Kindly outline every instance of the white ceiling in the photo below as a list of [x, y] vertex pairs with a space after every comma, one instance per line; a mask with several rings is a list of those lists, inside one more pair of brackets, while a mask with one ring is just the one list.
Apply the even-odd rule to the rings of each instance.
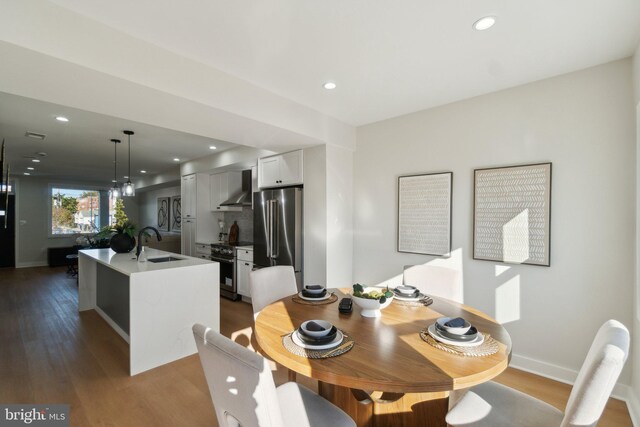
[[[632, 54], [640, 38], [640, 2], [636, 0], [542, 0], [527, 2], [516, 1], [406, 0], [399, 2], [380, 0], [262, 0], [258, 1], [186, 0], [178, 2], [167, 0], [110, 0], [50, 0], [55, 3], [130, 35], [221, 70], [352, 125], [360, 125], [479, 95], [626, 57]], [[472, 30], [472, 22], [485, 15], [497, 15], [497, 25], [483, 33]], [[325, 80], [334, 80], [339, 86], [333, 92], [321, 88]]]
[[[53, 177], [60, 180], [103, 182], [109, 186], [114, 176], [114, 145], [110, 140], [114, 138], [123, 141], [118, 146], [118, 181], [122, 184], [124, 176], [128, 174], [127, 136], [121, 132], [125, 129], [132, 130], [136, 133], [131, 137], [132, 181], [143, 177], [139, 170], [147, 170], [147, 176], [179, 169], [178, 163], [172, 160], [177, 157], [184, 161], [206, 156], [233, 147], [230, 143], [89, 112], [0, 92], [0, 134], [6, 141], [6, 153], [11, 166], [11, 176], [22, 176], [25, 171], [36, 177]], [[26, 130], [47, 135], [43, 141], [25, 137]], [[54, 119], [59, 115], [71, 119], [66, 124]], [[41, 163], [33, 163], [29, 157], [39, 158]], [[47, 157], [39, 157], [38, 152], [47, 152]], [[210, 145], [217, 146], [216, 151], [209, 149]], [[26, 167], [34, 167], [35, 171], [28, 171]]]
[[[0, 136], [6, 138], [13, 174], [22, 174], [31, 163], [25, 157], [43, 151], [48, 153], [32, 174], [81, 181], [111, 181], [113, 174], [111, 137], [126, 140], [121, 131], [128, 128], [136, 132], [132, 140], [133, 180], [143, 168], [151, 174], [176, 170], [174, 156], [186, 161], [211, 154], [209, 145], [217, 145], [221, 151], [234, 145], [194, 134], [204, 135], [261, 148], [326, 142], [352, 148], [358, 126], [631, 56], [640, 40], [640, 0], [489, 1], [451, 0], [406, 0], [399, 2], [376, 0], [240, 0], [231, 2], [218, 0], [110, 0], [36, 0], [7, 4], [7, 14], [0, 14], [3, 56], [11, 66], [0, 69], [4, 93], [0, 92]], [[483, 33], [472, 30], [472, 22], [485, 15], [496, 15], [497, 25]], [[126, 144], [119, 145], [119, 181], [126, 173]], [[26, 130], [47, 134], [44, 143], [23, 137]], [[321, 87], [326, 80], [336, 81], [338, 88], [330, 92]], [[72, 122], [62, 124], [53, 120], [56, 114], [68, 115]], [[78, 107], [65, 107], [41, 100]]]

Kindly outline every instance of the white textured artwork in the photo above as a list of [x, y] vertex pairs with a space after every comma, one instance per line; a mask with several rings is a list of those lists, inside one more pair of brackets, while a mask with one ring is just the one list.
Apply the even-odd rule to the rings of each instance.
[[474, 253], [474, 259], [546, 266], [550, 266], [550, 223], [551, 163], [475, 170]]
[[450, 253], [451, 247], [451, 204], [452, 172], [429, 174], [399, 177], [398, 202], [398, 251], [434, 255], [446, 255]]

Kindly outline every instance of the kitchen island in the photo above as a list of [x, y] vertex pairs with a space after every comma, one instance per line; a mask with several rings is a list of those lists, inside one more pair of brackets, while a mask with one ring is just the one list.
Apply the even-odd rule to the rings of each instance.
[[[135, 258], [135, 252], [118, 254], [110, 249], [79, 250], [79, 286], [78, 297], [79, 311], [94, 310], [129, 344], [130, 375], [134, 375], [198, 352], [190, 329], [194, 323], [202, 323], [219, 332], [219, 263], [153, 249], [145, 250], [149, 261], [140, 263]], [[153, 262], [161, 259], [165, 262]]]

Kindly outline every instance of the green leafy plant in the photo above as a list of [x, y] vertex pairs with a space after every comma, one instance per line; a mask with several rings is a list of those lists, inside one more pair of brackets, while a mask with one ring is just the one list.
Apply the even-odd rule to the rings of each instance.
[[115, 233], [127, 234], [130, 238], [135, 238], [136, 229], [136, 225], [129, 220], [124, 210], [124, 202], [120, 199], [116, 200], [114, 216], [115, 223], [101, 228], [99, 232], [92, 237], [97, 240], [109, 238]]
[[357, 283], [353, 285], [353, 296], [361, 298], [379, 300], [379, 304], [384, 304], [388, 298], [392, 297], [393, 293], [389, 290], [388, 285], [384, 292], [373, 290], [368, 292], [364, 292], [365, 288], [362, 284]]

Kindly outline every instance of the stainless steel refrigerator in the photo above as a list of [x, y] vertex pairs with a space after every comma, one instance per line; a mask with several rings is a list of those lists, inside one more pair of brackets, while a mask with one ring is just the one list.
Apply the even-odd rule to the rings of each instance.
[[254, 267], [259, 268], [280, 265], [292, 265], [296, 273], [296, 277], [299, 288], [302, 282], [302, 266], [303, 262], [302, 245], [302, 188], [292, 187], [288, 188], [265, 190], [254, 194]]

